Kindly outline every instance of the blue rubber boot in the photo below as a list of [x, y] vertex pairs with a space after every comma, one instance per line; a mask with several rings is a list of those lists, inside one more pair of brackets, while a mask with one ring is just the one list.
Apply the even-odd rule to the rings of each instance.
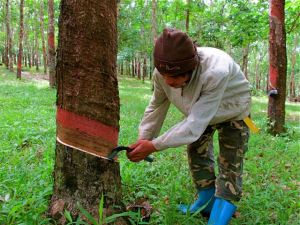
[[216, 197], [215, 200], [210, 216], [208, 223], [208, 225], [227, 225], [229, 222], [237, 207], [233, 204], [226, 200]]
[[194, 213], [201, 208], [204, 207], [201, 211], [207, 214], [209, 214], [212, 209], [215, 198], [214, 196], [215, 192], [215, 187], [214, 187], [199, 191], [198, 192], [198, 199], [191, 205], [180, 204], [178, 207], [179, 211], [181, 211], [183, 214], [192, 213], [190, 214]]

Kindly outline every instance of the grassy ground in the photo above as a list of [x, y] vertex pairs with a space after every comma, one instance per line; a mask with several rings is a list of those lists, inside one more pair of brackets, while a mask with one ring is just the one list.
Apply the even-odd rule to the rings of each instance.
[[[0, 212], [0, 224], [50, 224], [48, 220], [41, 215], [47, 209], [48, 199], [52, 192], [52, 173], [54, 160], [55, 138], [55, 91], [48, 88], [47, 81], [17, 81], [14, 74], [8, 72], [0, 66]], [[300, 137], [299, 114], [299, 105], [287, 103], [287, 124], [288, 132], [282, 136], [274, 137], [266, 133], [266, 97], [253, 97], [252, 117], [261, 129], [260, 134], [253, 134], [250, 140], [249, 149], [245, 162], [244, 187], [244, 198], [237, 204], [240, 212], [238, 218], [232, 220], [231, 224], [266, 224], [300, 224], [299, 207], [300, 209], [299, 196], [300, 183], [299, 176], [299, 141]], [[137, 164], [129, 162], [123, 154], [120, 159], [124, 198], [125, 204], [132, 203], [135, 199], [147, 197], [154, 209], [150, 223], [167, 225], [180, 224], [190, 225], [208, 223], [205, 219], [198, 215], [188, 216], [177, 214], [176, 205], [180, 202], [192, 202], [195, 191], [188, 170], [186, 155], [184, 148], [177, 148], [155, 154], [155, 162], [151, 164], [143, 162]], [[143, 83], [132, 79], [121, 79], [119, 84], [121, 100], [120, 144], [127, 145], [135, 141], [137, 134], [137, 127], [145, 107], [151, 95], [150, 82]], [[167, 117], [164, 129], [168, 128], [182, 117], [173, 107]]]

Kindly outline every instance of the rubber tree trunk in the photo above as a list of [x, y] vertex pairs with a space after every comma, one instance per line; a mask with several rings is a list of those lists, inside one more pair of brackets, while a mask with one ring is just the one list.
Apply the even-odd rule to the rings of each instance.
[[19, 45], [18, 59], [17, 66], [17, 78], [20, 79], [21, 79], [22, 64], [23, 52], [23, 47], [22, 42], [23, 44], [24, 25], [23, 14], [24, 4], [24, 0], [20, 0], [20, 22]]
[[49, 84], [51, 88], [54, 88], [56, 86], [55, 71], [55, 35], [54, 16], [54, 0], [49, 0], [48, 3], [49, 24], [48, 31], [48, 56], [49, 76]]
[[39, 12], [40, 18], [39, 23], [40, 21], [40, 29], [41, 33], [42, 47], [43, 61], [44, 69], [44, 74], [47, 74], [47, 59], [46, 46], [45, 42], [44, 27], [44, 5], [43, 1], [40, 1], [40, 8]]
[[186, 29], [186, 33], [190, 32], [189, 31], [190, 16], [190, 0], [186, 0], [186, 21], [185, 19], [186, 24], [185, 25]]
[[148, 54], [144, 53], [143, 60], [143, 68], [142, 66], [143, 70], [142, 77], [143, 83], [145, 79], [145, 78], [147, 75], [147, 55]]
[[138, 54], [138, 56], [136, 58], [136, 69], [137, 77], [140, 81], [141, 79], [141, 65], [140, 58], [140, 54]]
[[11, 23], [11, 12], [10, 1], [8, 0], [6, 0], [6, 32], [7, 42], [7, 46], [6, 50], [7, 56], [6, 63], [7, 61], [6, 67], [11, 71], [13, 71], [13, 64], [12, 47], [12, 34], [10, 25]]
[[152, 4], [151, 19], [151, 28], [152, 36], [153, 44], [154, 44], [157, 38], [157, 20], [156, 16], [157, 17], [156, 13], [157, 7], [157, 2], [156, 0], [152, 0]]
[[9, 70], [9, 44], [10, 28], [9, 23], [10, 19], [9, 14], [10, 16], [9, 11], [9, 0], [6, 0], [5, 7], [5, 20], [6, 32], [6, 36], [5, 53], [4, 62], [7, 70], [8, 68]]
[[[85, 121], [92, 121], [97, 125], [105, 126], [118, 131], [119, 127], [119, 99], [116, 69], [117, 41], [117, 31], [116, 27], [117, 13], [117, 0], [105, 0], [101, 1], [95, 0], [80, 0], [74, 1], [62, 0], [60, 5], [59, 32], [56, 73], [57, 81], [57, 109], [67, 112], [83, 119], [79, 121], [68, 120], [69, 125], [60, 130], [61, 124], [57, 123], [57, 131], [64, 131], [67, 138], [74, 142], [87, 139], [89, 144], [98, 144], [101, 151], [109, 151], [117, 145], [108, 141], [104, 138], [92, 136], [88, 131], [90, 127], [85, 127], [86, 130], [76, 130], [71, 128]], [[57, 219], [59, 224], [64, 224], [66, 220], [60, 216], [65, 209], [69, 210], [75, 218], [78, 214], [77, 203], [90, 212], [94, 217], [98, 217], [99, 202], [103, 193], [104, 199], [104, 214], [109, 215], [116, 212], [114, 206], [122, 206], [120, 169], [119, 163], [106, 160], [67, 146], [57, 142], [54, 175], [54, 189], [49, 210], [50, 217]], [[127, 224], [123, 219], [117, 224]], [[97, 138], [98, 143], [94, 142]]]
[[285, 130], [284, 126], [285, 122], [285, 109], [286, 87], [287, 62], [286, 49], [285, 15], [284, 9], [285, 1], [283, 0], [270, 0], [270, 22], [269, 45], [269, 57], [270, 61], [269, 68], [269, 99], [268, 108], [269, 128], [269, 132], [275, 135], [284, 132]]
[[291, 58], [291, 71], [290, 86], [289, 84], [290, 88], [289, 90], [290, 96], [290, 100], [292, 100], [293, 101], [296, 97], [296, 93], [295, 88], [296, 90], [295, 81], [295, 69], [297, 54], [297, 48], [299, 40], [299, 37], [296, 33], [294, 41], [294, 47], [292, 51]]
[[248, 65], [249, 49], [249, 45], [247, 45], [247, 46], [243, 48], [243, 57], [242, 70], [247, 80], [249, 80], [248, 75]]
[[35, 40], [34, 53], [35, 57], [34, 62], [36, 67], [36, 71], [39, 71], [40, 58], [39, 51], [39, 41], [38, 28], [35, 28]]

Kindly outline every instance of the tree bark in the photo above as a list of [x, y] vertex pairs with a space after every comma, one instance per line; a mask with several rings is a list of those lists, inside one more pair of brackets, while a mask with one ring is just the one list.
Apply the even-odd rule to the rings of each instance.
[[[88, 1], [82, 0], [74, 1], [62, 0], [60, 5], [59, 32], [56, 73], [57, 81], [57, 102], [58, 114], [62, 110], [76, 117], [80, 117], [81, 121], [93, 122], [94, 124], [118, 131], [119, 127], [119, 99], [116, 69], [117, 41], [117, 30], [116, 26], [117, 14], [117, 0], [107, 0], [103, 1], [93, 0]], [[98, 217], [98, 208], [102, 193], [104, 197], [104, 214], [109, 215], [115, 212], [114, 206], [122, 206], [120, 170], [119, 163], [107, 160], [64, 145], [57, 141], [54, 177], [54, 190], [49, 211], [50, 215], [58, 220], [60, 224], [65, 224], [64, 218], [60, 217], [60, 213], [67, 209], [76, 217], [78, 213], [76, 206], [77, 201], [95, 217]], [[76, 121], [66, 118], [71, 125], [67, 126], [57, 121], [57, 135], [63, 134], [75, 143], [86, 138], [88, 142], [96, 145], [100, 151], [109, 151], [117, 145], [117, 141], [111, 141], [104, 137], [94, 136], [89, 133], [89, 127], [85, 127], [86, 130], [75, 129], [71, 126], [77, 126]], [[123, 220], [117, 224], [128, 224]]]
[[249, 80], [248, 77], [248, 63], [249, 49], [249, 45], [247, 45], [247, 46], [243, 48], [243, 57], [242, 70], [247, 80]]
[[120, 67], [120, 75], [123, 76], [124, 74], [124, 61], [122, 61], [120, 65], [121, 69]]
[[28, 62], [28, 67], [31, 68], [32, 66], [32, 62], [31, 58], [32, 58], [30, 55], [30, 53], [27, 54]]
[[5, 49], [3, 59], [4, 57], [4, 63], [6, 67], [6, 69], [9, 69], [9, 64], [8, 49], [8, 40], [6, 37], [5, 44]]
[[294, 47], [292, 51], [291, 58], [291, 73], [289, 93], [290, 93], [290, 100], [292, 101], [294, 100], [296, 96], [295, 85], [295, 69], [297, 53], [297, 48], [299, 40], [299, 37], [296, 33], [294, 43]]
[[144, 83], [145, 78], [147, 75], [147, 57], [146, 53], [144, 53], [143, 60], [143, 68], [142, 79]]
[[47, 74], [47, 56], [45, 43], [44, 26], [44, 6], [43, 1], [40, 1], [40, 25], [41, 35], [42, 47], [43, 61], [44, 69], [44, 73]]
[[48, 38], [48, 56], [49, 76], [49, 84], [51, 88], [54, 88], [56, 86], [55, 71], [55, 33], [54, 14], [54, 0], [49, 0], [48, 3], [48, 11], [49, 19]]
[[132, 77], [135, 77], [135, 57], [133, 57], [131, 62], [132, 74], [131, 72]]
[[150, 64], [149, 69], [150, 67], [149, 72], [149, 80], [152, 80], [152, 76], [154, 68], [153, 70], [154, 66], [153, 65], [153, 57], [151, 54], [149, 60], [149, 66]]
[[20, 79], [21, 79], [22, 65], [23, 52], [23, 48], [22, 43], [23, 45], [24, 26], [23, 12], [24, 6], [24, 0], [20, 0], [20, 25], [19, 42], [19, 50], [18, 55], [17, 72], [17, 78]]
[[152, 24], [151, 28], [152, 32], [152, 38], [154, 44], [157, 38], [157, 25], [156, 14], [157, 4], [156, 0], [152, 0]]
[[256, 89], [260, 90], [264, 90], [262, 86], [264, 85], [264, 82], [265, 78], [262, 82], [262, 72], [261, 65], [264, 60], [265, 56], [266, 56], [267, 52], [262, 49], [263, 50], [258, 50], [257, 56], [255, 60], [255, 75], [256, 85]]
[[6, 67], [11, 71], [13, 71], [13, 66], [12, 49], [12, 34], [10, 25], [11, 21], [11, 16], [10, 1], [8, 0], [6, 0], [6, 38], [7, 42], [6, 47]]
[[39, 57], [39, 43], [38, 30], [39, 29], [35, 28], [35, 38], [34, 53], [34, 57], [35, 55], [34, 62], [36, 67], [36, 71], [39, 71], [40, 55]]
[[189, 27], [190, 15], [190, 0], [186, 0], [186, 8], [187, 6], [186, 11], [186, 33], [190, 32], [189, 31]]
[[27, 67], [28, 66], [27, 59], [27, 58], [23, 53], [24, 57], [23, 55], [24, 66]]
[[260, 61], [257, 59], [260, 59], [260, 54], [258, 51], [258, 55], [255, 60], [255, 88], [258, 90], [260, 90]]
[[285, 20], [285, 12], [284, 8], [285, 2], [284, 0], [270, 0], [270, 22], [269, 45], [269, 56], [270, 60], [269, 71], [269, 99], [268, 108], [269, 128], [269, 132], [274, 135], [279, 134], [285, 131], [284, 125], [285, 123], [285, 109], [286, 87], [287, 62], [286, 49], [286, 43]]
[[136, 71], [137, 77], [140, 81], [141, 79], [141, 67], [140, 58], [138, 54], [135, 61], [136, 63], [135, 67], [136, 65]]

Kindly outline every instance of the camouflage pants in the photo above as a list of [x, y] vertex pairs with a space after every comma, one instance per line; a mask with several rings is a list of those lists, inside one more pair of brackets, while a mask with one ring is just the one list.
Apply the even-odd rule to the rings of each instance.
[[[204, 133], [198, 140], [187, 147], [188, 156], [190, 168], [195, 185], [198, 190], [204, 189], [215, 186], [216, 188], [216, 196], [232, 201], [236, 201], [240, 200], [242, 193], [242, 181], [243, 161], [244, 155], [248, 148], [249, 130], [243, 119], [239, 121], [233, 121], [221, 123], [216, 125], [208, 126]], [[218, 168], [219, 174], [216, 178], [214, 168], [214, 160], [213, 137], [216, 130], [218, 130], [219, 145]]]

